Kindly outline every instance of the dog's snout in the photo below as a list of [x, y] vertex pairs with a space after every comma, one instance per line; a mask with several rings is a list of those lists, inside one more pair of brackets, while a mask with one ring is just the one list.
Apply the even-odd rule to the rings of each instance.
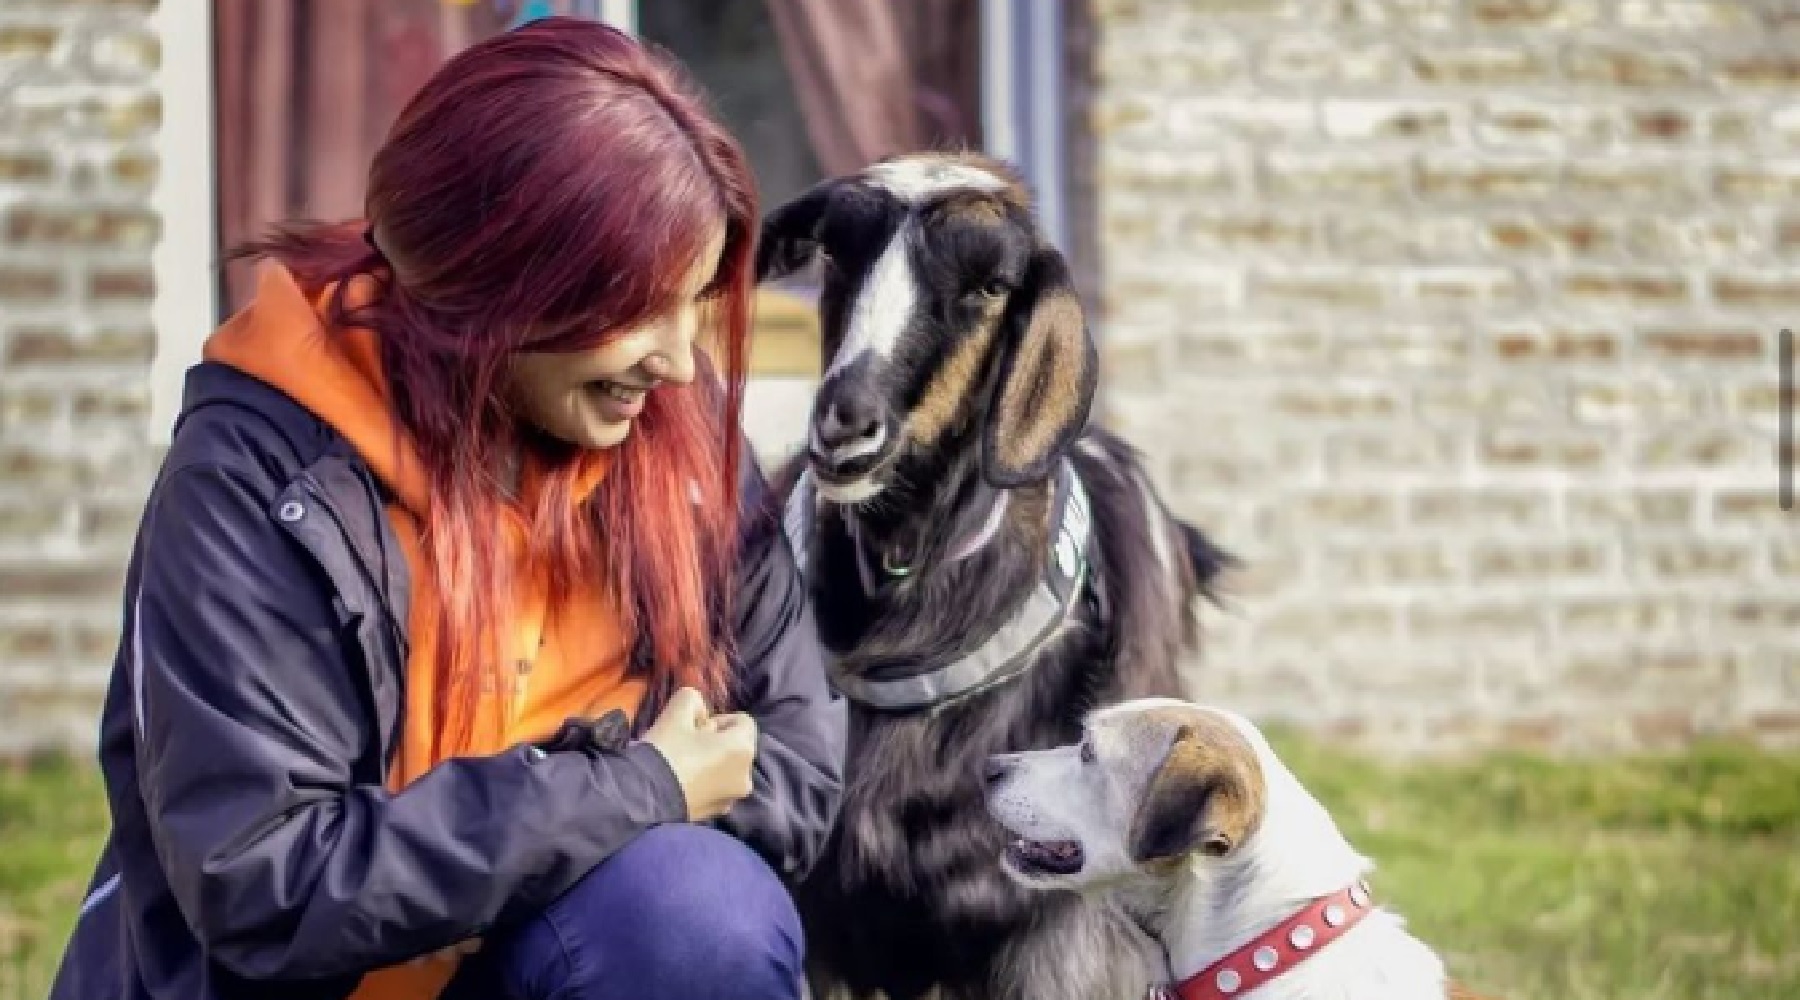
[[1009, 754], [998, 754], [989, 757], [984, 768], [984, 776], [985, 784], [991, 788], [1003, 782], [1012, 772], [1016, 765], [1016, 758]]

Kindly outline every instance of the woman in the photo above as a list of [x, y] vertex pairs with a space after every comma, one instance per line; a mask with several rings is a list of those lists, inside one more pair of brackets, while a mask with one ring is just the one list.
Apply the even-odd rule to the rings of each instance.
[[799, 874], [816, 854], [837, 807], [844, 714], [827, 689], [797, 573], [737, 429], [757, 209], [743, 154], [663, 61], [595, 22], [550, 18], [487, 41], [451, 59], [402, 113], [371, 168], [365, 223], [289, 228], [252, 250], [267, 260], [254, 301], [211, 336], [145, 513], [127, 583], [124, 637], [102, 722], [102, 756], [114, 826], [53, 993], [57, 998], [658, 998], [799, 996], [800, 929], [779, 877]]

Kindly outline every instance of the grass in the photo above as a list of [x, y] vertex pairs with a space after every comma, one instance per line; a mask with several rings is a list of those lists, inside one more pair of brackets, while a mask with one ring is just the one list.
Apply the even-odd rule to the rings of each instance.
[[1768, 754], [1733, 746], [1703, 746], [1679, 755], [1567, 763], [1522, 755], [1489, 756], [1461, 763], [1383, 763], [1343, 757], [1289, 736], [1278, 741], [1286, 760], [1338, 819], [1348, 837], [1379, 864], [1372, 884], [1447, 961], [1456, 977], [1492, 995], [1523, 1000], [1763, 1000], [1800, 995], [1800, 756]]
[[10, 765], [0, 762], [0, 1000], [37, 1000], [44, 997], [85, 890], [109, 823], [102, 788], [96, 769], [65, 760], [53, 759]]
[[[1443, 953], [1459, 979], [1505, 1000], [1768, 1000], [1800, 992], [1800, 755], [1768, 754], [1733, 746], [1703, 746], [1681, 755], [1572, 762], [1509, 754], [1457, 762], [1384, 762], [1338, 754], [1292, 735], [1277, 734], [1276, 742], [1294, 769], [1331, 809], [1352, 840], [1380, 864], [1373, 882], [1378, 894], [1405, 914], [1414, 930]], [[90, 769], [63, 761], [0, 770], [0, 1000], [33, 1000], [44, 995], [107, 822], [99, 785]]]

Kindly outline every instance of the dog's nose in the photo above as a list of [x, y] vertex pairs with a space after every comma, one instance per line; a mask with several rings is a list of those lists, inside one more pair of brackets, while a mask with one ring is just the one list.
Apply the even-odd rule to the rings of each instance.
[[882, 446], [885, 429], [874, 401], [853, 394], [826, 403], [815, 424], [818, 444], [825, 457], [841, 462], [871, 454]]
[[1012, 755], [1002, 754], [989, 756], [984, 768], [984, 775], [985, 783], [990, 787], [998, 785], [1013, 771], [1016, 762]]

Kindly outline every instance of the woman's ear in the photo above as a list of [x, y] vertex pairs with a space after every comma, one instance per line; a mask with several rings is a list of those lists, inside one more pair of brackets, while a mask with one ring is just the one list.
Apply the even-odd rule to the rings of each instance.
[[818, 250], [818, 227], [834, 194], [844, 182], [838, 177], [821, 182], [768, 214], [762, 225], [756, 255], [756, 279], [759, 283], [781, 278], [809, 264]]

